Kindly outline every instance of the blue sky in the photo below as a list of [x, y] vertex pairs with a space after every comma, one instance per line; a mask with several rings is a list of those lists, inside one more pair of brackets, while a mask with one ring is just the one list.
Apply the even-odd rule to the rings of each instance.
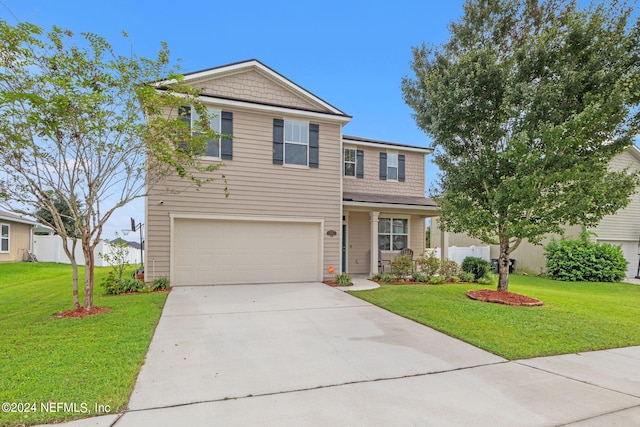
[[[411, 116], [412, 111], [403, 101], [400, 86], [402, 77], [410, 74], [411, 47], [425, 42], [439, 44], [447, 40], [448, 34], [447, 24], [461, 16], [463, 0], [432, 1], [414, 0], [398, 0], [391, 2], [336, 0], [303, 2], [286, 0], [260, 1], [237, 0], [233, 2], [195, 0], [188, 2], [114, 0], [97, 2], [84, 0], [0, 0], [0, 17], [13, 25], [18, 20], [34, 23], [48, 30], [54, 25], [77, 32], [94, 32], [108, 39], [120, 54], [132, 50], [140, 56], [155, 56], [161, 41], [167, 42], [175, 59], [180, 58], [185, 73], [254, 58], [258, 60], [353, 117], [352, 121], [343, 129], [345, 134], [423, 146], [431, 146], [429, 137], [419, 130]], [[105, 229], [102, 237], [112, 239], [115, 232], [128, 227], [130, 215], [139, 221], [143, 219], [143, 203], [137, 202], [118, 211]], [[428, 186], [435, 178], [434, 166], [427, 163]], [[132, 44], [123, 42], [121, 30], [126, 31]]]

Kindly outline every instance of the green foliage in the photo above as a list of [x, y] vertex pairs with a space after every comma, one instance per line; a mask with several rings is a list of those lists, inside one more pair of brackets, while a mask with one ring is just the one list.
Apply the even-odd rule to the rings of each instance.
[[445, 278], [445, 280], [459, 274], [459, 266], [454, 260], [443, 259], [440, 264], [439, 274]]
[[[221, 136], [210, 129], [207, 108], [199, 99], [200, 90], [187, 86], [171, 61], [167, 44], [161, 44], [156, 58], [143, 58], [129, 52], [120, 56], [106, 39], [91, 33], [78, 34], [56, 27], [47, 33], [33, 24], [21, 23], [14, 26], [0, 19], [0, 42], [2, 49], [0, 68], [0, 163], [2, 204], [18, 213], [29, 215], [39, 212], [52, 214], [53, 222], [48, 222], [60, 236], [70, 232], [81, 241], [85, 259], [92, 263], [94, 242], [99, 242], [104, 225], [117, 209], [131, 201], [145, 196], [147, 191], [170, 176], [178, 176], [198, 186], [218, 178], [214, 173], [225, 165], [215, 162], [203, 162], [200, 155], [208, 140]], [[93, 303], [93, 265], [85, 273], [84, 309], [90, 309]], [[199, 115], [193, 131], [177, 114], [183, 105], [191, 106]], [[164, 82], [161, 87], [150, 82]]]
[[436, 285], [441, 284], [445, 282], [447, 278], [443, 276], [434, 276], [429, 278], [429, 284]]
[[104, 290], [105, 294], [112, 295], [117, 295], [128, 292], [137, 292], [143, 290], [145, 287], [143, 282], [136, 280], [132, 278], [122, 278], [118, 279], [114, 274], [112, 270], [105, 276], [100, 283]]
[[398, 280], [402, 280], [411, 274], [413, 270], [413, 262], [409, 255], [397, 255], [394, 259], [390, 261], [389, 265], [390, 269], [390, 273]]
[[426, 276], [431, 277], [435, 275], [438, 271], [440, 267], [440, 260], [436, 256], [434, 252], [430, 252], [427, 256], [423, 254], [416, 259], [416, 266], [417, 270], [425, 274]]
[[487, 274], [491, 271], [491, 264], [487, 261], [480, 258], [474, 257], [466, 257], [463, 261], [461, 265], [462, 271], [470, 273], [473, 275], [473, 279], [470, 281], [476, 281]]
[[168, 278], [166, 277], [160, 277], [155, 279], [154, 280], [151, 287], [152, 291], [163, 290], [168, 289], [170, 284]]
[[342, 273], [340, 274], [336, 274], [334, 281], [334, 282], [340, 286], [346, 286], [350, 285], [352, 280], [351, 276], [346, 273]]
[[480, 285], [486, 285], [484, 286], [491, 285], [495, 285], [495, 283], [492, 275], [491, 274], [487, 274], [487, 275], [478, 279], [477, 282]]
[[394, 275], [388, 273], [385, 273], [381, 274], [377, 274], [378, 278], [377, 280], [382, 283], [390, 283], [395, 281], [396, 279]]
[[468, 282], [470, 283], [476, 281], [475, 275], [472, 273], [464, 271], [462, 271], [459, 275], [460, 280], [463, 282]]
[[554, 240], [545, 247], [545, 255], [547, 259], [546, 267], [548, 276], [553, 279], [565, 281], [612, 282], [620, 281], [625, 278], [628, 263], [624, 257], [621, 247], [608, 244], [591, 242], [584, 237], [574, 240], [570, 239], [558, 241]]
[[415, 271], [412, 275], [412, 279], [417, 282], [427, 282], [429, 279], [430, 278], [426, 275], [422, 273], [416, 272]]
[[112, 266], [112, 274], [116, 281], [120, 281], [125, 270], [129, 265], [128, 259], [129, 255], [129, 244], [119, 237], [118, 233], [116, 233], [117, 239], [109, 244], [110, 248], [109, 252], [99, 254], [108, 264]]
[[[404, 77], [402, 85], [405, 100], [414, 111], [418, 126], [431, 136], [436, 149], [435, 162], [442, 173], [436, 198], [441, 208], [441, 228], [451, 232], [463, 232], [488, 243], [499, 244], [503, 253], [510, 254], [525, 238], [536, 245], [549, 232], [561, 234], [565, 224], [593, 225], [626, 205], [638, 182], [638, 175], [628, 170], [612, 171], [607, 167], [611, 159], [630, 146], [639, 129], [640, 103], [638, 50], [640, 34], [638, 23], [629, 19], [633, 8], [626, 3], [596, 4], [587, 9], [578, 9], [578, 2], [543, 0], [536, 2], [515, 0], [488, 2], [466, 1], [462, 18], [450, 25], [450, 39], [442, 45], [433, 47], [424, 45], [413, 48], [413, 77]], [[500, 288], [508, 288], [508, 276], [505, 272], [500, 279]]]

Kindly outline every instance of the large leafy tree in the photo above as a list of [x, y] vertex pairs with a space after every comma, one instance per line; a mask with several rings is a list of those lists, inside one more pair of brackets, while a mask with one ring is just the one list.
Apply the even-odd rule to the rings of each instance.
[[624, 4], [593, 5], [586, 9], [579, 9], [574, 2], [558, 0], [468, 0], [464, 6], [464, 14], [459, 21], [450, 24], [450, 40], [443, 45], [414, 47], [412, 66], [415, 76], [404, 78], [402, 84], [405, 101], [413, 108], [418, 126], [431, 136], [436, 147], [435, 162], [441, 170], [437, 198], [441, 207], [441, 225], [444, 230], [467, 233], [488, 243], [500, 244], [498, 290], [508, 290], [508, 264], [510, 255], [524, 239], [538, 244], [546, 233], [561, 233], [567, 224], [595, 225], [605, 216], [627, 205], [638, 181], [636, 176], [628, 171], [613, 172], [608, 169], [608, 162], [631, 144], [638, 131], [639, 69], [639, 24], [631, 22], [632, 8]]
[[[132, 200], [145, 196], [147, 190], [161, 181], [168, 174], [176, 174], [198, 185], [210, 180], [220, 164], [202, 164], [199, 157], [209, 138], [218, 137], [209, 127], [206, 109], [198, 99], [198, 92], [185, 85], [170, 60], [168, 47], [163, 43], [155, 60], [131, 54], [119, 56], [105, 39], [92, 33], [77, 34], [55, 27], [47, 33], [35, 25], [24, 23], [13, 26], [0, 20], [0, 172], [0, 192], [3, 204], [15, 212], [35, 216], [52, 227], [61, 238], [74, 269], [73, 289], [74, 307], [79, 308], [77, 264], [66, 238], [80, 242], [85, 260], [83, 308], [89, 310], [93, 305], [94, 269], [94, 248], [99, 243], [103, 227], [114, 211]], [[194, 106], [200, 118], [194, 130], [180, 118], [179, 112], [182, 105]], [[172, 84], [153, 85], [149, 82], [168, 82]], [[68, 227], [71, 222], [74, 226], [72, 234]]]

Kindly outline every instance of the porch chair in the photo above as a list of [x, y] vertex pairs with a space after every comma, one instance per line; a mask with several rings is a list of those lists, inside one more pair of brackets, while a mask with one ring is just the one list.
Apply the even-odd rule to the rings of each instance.
[[402, 256], [407, 255], [409, 256], [413, 266], [413, 270], [415, 271], [416, 270], [415, 263], [413, 258], [414, 254], [414, 252], [412, 249], [408, 248], [404, 248], [400, 251], [399, 255]]
[[385, 269], [385, 265], [382, 259], [382, 253], [379, 249], [378, 254], [378, 270], [380, 273], [384, 273]]

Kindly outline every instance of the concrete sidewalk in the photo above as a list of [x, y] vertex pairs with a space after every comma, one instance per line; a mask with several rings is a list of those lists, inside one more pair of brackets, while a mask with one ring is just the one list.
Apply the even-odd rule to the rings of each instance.
[[74, 427], [101, 426], [249, 425], [284, 426], [360, 425], [364, 426], [413, 425], [446, 426], [592, 426], [640, 424], [640, 347], [508, 362], [503, 359], [319, 283], [284, 284], [175, 288], [170, 294], [126, 412], [119, 416], [98, 417], [67, 424]]

